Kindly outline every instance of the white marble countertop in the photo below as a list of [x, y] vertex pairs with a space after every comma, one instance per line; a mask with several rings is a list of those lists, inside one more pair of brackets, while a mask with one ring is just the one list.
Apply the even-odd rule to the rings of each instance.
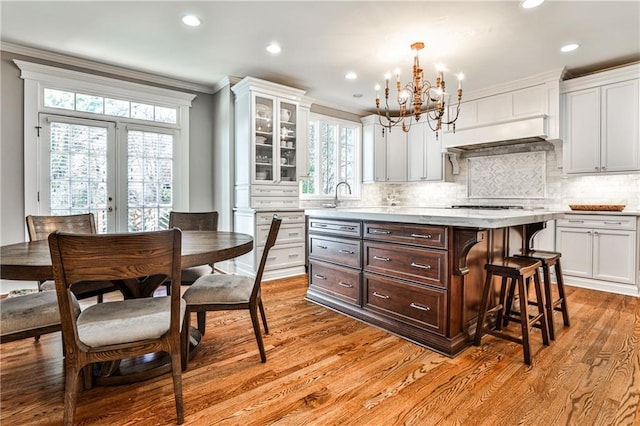
[[305, 215], [310, 216], [331, 219], [343, 219], [366, 220], [450, 226], [484, 228], [499, 228], [553, 220], [561, 217], [565, 212], [540, 209], [517, 209], [509, 210], [453, 208], [430, 208], [396, 206], [392, 207], [333, 208], [315, 208], [305, 209]]

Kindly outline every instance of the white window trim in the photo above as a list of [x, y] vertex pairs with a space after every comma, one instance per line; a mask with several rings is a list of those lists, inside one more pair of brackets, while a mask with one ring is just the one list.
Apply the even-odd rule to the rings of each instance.
[[[352, 187], [352, 194], [341, 194], [339, 199], [348, 200], [360, 200], [361, 196], [362, 186], [362, 124], [358, 122], [343, 119], [312, 112], [309, 116], [309, 122], [314, 121], [323, 121], [332, 124], [344, 125], [350, 127], [354, 127], [358, 129], [358, 137], [356, 142], [355, 153], [355, 170], [354, 174], [355, 178], [355, 187]], [[335, 195], [327, 194], [328, 195], [307, 194], [300, 192], [300, 200], [333, 200]], [[341, 152], [338, 148], [337, 153]]]
[[[34, 162], [38, 157], [39, 112], [54, 113], [52, 108], [44, 108], [43, 91], [44, 87], [65, 89], [75, 91], [86, 91], [116, 98], [122, 98], [146, 103], [150, 103], [178, 108], [178, 126], [170, 125], [169, 127], [178, 128], [176, 145], [174, 174], [174, 209], [184, 210], [189, 208], [189, 108], [196, 95], [168, 89], [154, 87], [86, 73], [18, 60], [13, 61], [21, 70], [21, 77], [24, 81], [24, 200], [25, 215], [41, 213], [38, 199], [39, 185], [38, 173], [33, 173]], [[120, 123], [133, 122], [143, 124], [141, 120], [122, 119], [110, 116], [73, 112], [76, 116], [101, 118]], [[70, 111], [55, 109], [56, 114], [69, 115]], [[165, 123], [145, 122], [149, 125], [165, 127]]]

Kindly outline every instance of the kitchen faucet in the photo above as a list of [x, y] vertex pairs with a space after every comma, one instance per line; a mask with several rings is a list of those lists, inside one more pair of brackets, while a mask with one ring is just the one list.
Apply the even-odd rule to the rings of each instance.
[[335, 192], [334, 204], [336, 208], [338, 204], [338, 189], [340, 186], [341, 185], [346, 185], [347, 188], [350, 195], [352, 194], [351, 188], [348, 182], [344, 181], [341, 181], [336, 185]]

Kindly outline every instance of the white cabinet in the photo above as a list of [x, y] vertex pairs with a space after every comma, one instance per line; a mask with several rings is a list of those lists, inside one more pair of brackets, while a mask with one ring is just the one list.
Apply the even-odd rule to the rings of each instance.
[[638, 261], [637, 218], [633, 216], [566, 214], [563, 219], [557, 219], [556, 230], [556, 250], [562, 253], [561, 261], [566, 283], [570, 284], [630, 294], [638, 295]]
[[592, 76], [570, 80], [564, 84], [563, 106], [564, 110], [564, 172], [570, 174], [633, 171], [640, 171], [640, 86], [639, 82], [640, 66], [633, 66], [602, 73]]
[[407, 181], [438, 181], [447, 180], [446, 165], [444, 155], [442, 151], [442, 134], [441, 132], [437, 141], [435, 134], [426, 122], [419, 122], [412, 125], [408, 134], [407, 165]]
[[377, 116], [373, 115], [362, 118], [363, 128], [363, 182], [403, 182], [407, 181], [407, 133], [403, 132], [401, 128], [385, 129], [379, 124]]
[[236, 260], [236, 267], [240, 272], [250, 275], [255, 275], [264, 245], [262, 238], [268, 230], [273, 214], [283, 216], [283, 224], [272, 253], [281, 253], [278, 259], [270, 259], [266, 268], [265, 278], [276, 278], [304, 273], [304, 213], [299, 208], [299, 192], [298, 177], [307, 173], [308, 165], [304, 158], [307, 141], [308, 105], [300, 106], [304, 91], [250, 77], [246, 77], [231, 88], [235, 95], [235, 191], [234, 230], [254, 236], [254, 251]]

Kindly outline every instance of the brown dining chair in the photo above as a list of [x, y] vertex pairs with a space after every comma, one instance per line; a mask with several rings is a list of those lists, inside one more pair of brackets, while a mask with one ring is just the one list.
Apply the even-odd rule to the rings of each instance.
[[[92, 213], [55, 216], [41, 216], [27, 215], [26, 220], [27, 228], [30, 241], [46, 240], [51, 233], [59, 230], [65, 232], [85, 234], [96, 234], [96, 229], [94, 217]], [[74, 286], [73, 291], [78, 299], [84, 299], [92, 297], [97, 297], [98, 304], [103, 301], [103, 295], [118, 290], [111, 282], [85, 282], [83, 283], [78, 283]], [[51, 280], [38, 282], [38, 291], [55, 290], [55, 283]]]
[[[65, 368], [64, 425], [73, 425], [74, 419], [80, 372], [92, 363], [115, 361], [156, 352], [165, 352], [170, 354], [178, 425], [184, 421], [182, 389], [180, 334], [186, 305], [180, 296], [179, 288], [181, 268], [181, 232], [177, 229], [150, 232], [91, 235], [85, 235], [56, 232], [48, 236], [61, 322], [63, 342], [66, 355], [64, 360]], [[135, 298], [94, 304], [86, 308], [76, 317], [72, 303], [74, 296], [71, 290], [73, 283], [80, 281], [126, 281], [135, 284], [147, 294], [168, 278], [172, 278], [173, 291], [170, 296]]]
[[[171, 211], [169, 218], [169, 229], [176, 227], [184, 231], [217, 231], [218, 227], [218, 211], [206, 212], [181, 212]], [[214, 269], [214, 264], [208, 265], [205, 264], [187, 268], [182, 270], [182, 285], [192, 285], [199, 277], [213, 273]], [[170, 282], [166, 282], [165, 285], [168, 295], [170, 290]]]
[[[258, 318], [258, 309], [260, 312], [265, 331], [268, 334], [267, 321], [261, 295], [261, 282], [270, 249], [274, 246], [282, 219], [273, 217], [270, 228], [256, 275], [254, 279], [246, 276], [227, 274], [212, 274], [204, 276], [195, 281], [186, 291], [183, 296], [187, 304], [187, 310], [185, 318], [185, 329], [189, 330], [191, 312], [198, 312], [198, 329], [204, 337], [206, 326], [206, 312], [211, 311], [238, 310], [245, 309], [249, 310], [262, 362], [266, 362], [266, 356]], [[189, 356], [189, 332], [183, 334], [184, 341], [182, 347], [183, 351], [183, 369], [186, 369]]]

